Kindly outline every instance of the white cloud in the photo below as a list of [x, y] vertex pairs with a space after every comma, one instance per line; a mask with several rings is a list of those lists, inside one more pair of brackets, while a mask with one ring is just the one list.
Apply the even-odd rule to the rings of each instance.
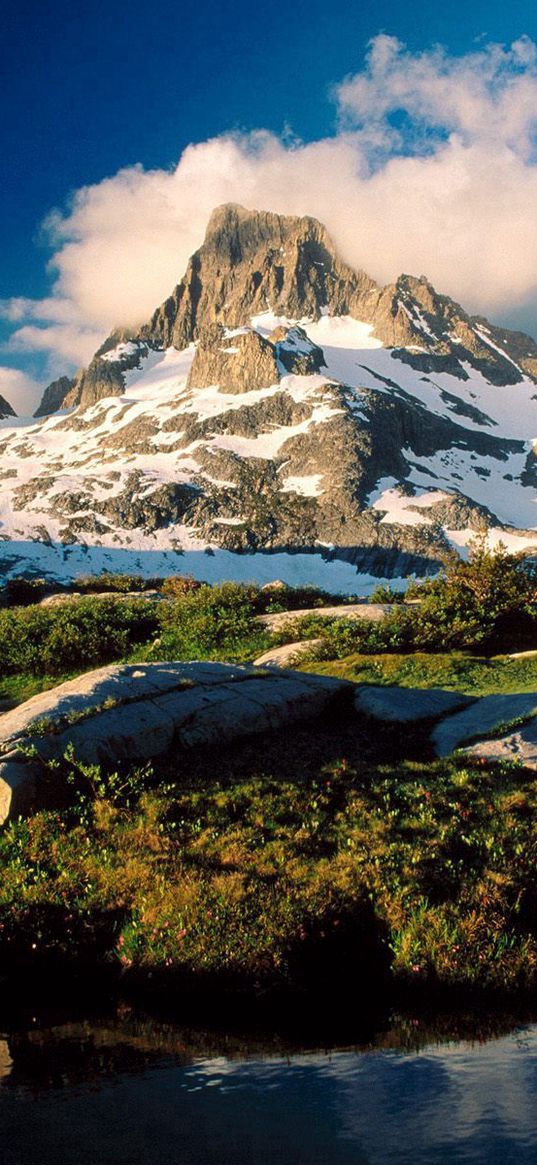
[[31, 377], [20, 370], [5, 366], [0, 366], [0, 395], [21, 415], [34, 413], [42, 394], [43, 386]]
[[53, 213], [46, 223], [55, 251], [51, 266], [56, 278], [49, 298], [36, 304], [19, 298], [4, 305], [3, 313], [16, 325], [10, 343], [12, 349], [49, 351], [56, 367], [60, 356], [72, 366], [86, 362], [102, 337], [116, 324], [135, 324], [147, 318], [181, 278], [189, 256], [201, 242], [212, 207], [231, 199], [252, 208], [318, 216], [328, 228], [346, 261], [386, 283], [403, 271], [427, 275], [439, 289], [455, 297], [471, 310], [511, 319], [537, 320], [537, 161], [533, 144], [537, 121], [537, 46], [524, 37], [507, 49], [494, 44], [456, 59], [440, 48], [412, 55], [395, 38], [382, 35], [373, 40], [363, 70], [334, 89], [339, 118], [336, 136], [302, 145], [261, 131], [244, 136], [228, 135], [187, 147], [174, 171], [149, 171], [137, 165], [78, 192], [65, 214]]

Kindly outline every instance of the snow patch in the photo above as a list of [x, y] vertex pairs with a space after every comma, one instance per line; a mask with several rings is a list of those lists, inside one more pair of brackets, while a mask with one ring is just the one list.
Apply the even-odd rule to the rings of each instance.
[[305, 497], [316, 497], [321, 495], [323, 491], [321, 485], [324, 474], [311, 474], [313, 475], [293, 476], [288, 476], [282, 483], [281, 492], [293, 492]]
[[438, 490], [422, 491], [415, 496], [410, 496], [401, 492], [399, 487], [389, 486], [388, 488], [384, 488], [371, 505], [372, 509], [383, 512], [380, 524], [395, 524], [408, 526], [431, 525], [431, 520], [422, 511], [441, 502], [449, 500], [450, 495]]

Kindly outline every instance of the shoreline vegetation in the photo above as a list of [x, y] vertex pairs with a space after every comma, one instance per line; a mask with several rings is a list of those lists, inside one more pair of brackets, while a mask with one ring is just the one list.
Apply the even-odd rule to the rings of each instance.
[[[64, 802], [7, 825], [0, 834], [0, 974], [9, 984], [101, 981], [117, 990], [284, 1005], [284, 1000], [393, 998], [418, 1000], [531, 999], [537, 986], [537, 783], [533, 772], [511, 763], [488, 765], [459, 755], [435, 760], [422, 726], [383, 725], [343, 713], [334, 722], [295, 726], [283, 740], [266, 735], [217, 750], [207, 749], [169, 757], [159, 765], [107, 771], [64, 758]], [[309, 618], [272, 636], [255, 618], [268, 612], [336, 604], [337, 599], [314, 592], [231, 584], [208, 587], [187, 578], [150, 581], [167, 601], [127, 594], [140, 588], [136, 578], [100, 578], [76, 583], [82, 597], [50, 606], [39, 605], [47, 585], [18, 579], [5, 588], [0, 616], [0, 697], [2, 710], [64, 679], [107, 662], [170, 659], [250, 661], [275, 644], [314, 637], [320, 641], [301, 668], [365, 683], [442, 688], [472, 694], [537, 690], [537, 581], [529, 565], [500, 549], [493, 553], [477, 545], [468, 563], [453, 563], [443, 577], [413, 586], [405, 601], [385, 590], [372, 598], [395, 605], [381, 622]], [[534, 650], [536, 655], [512, 659], [513, 653]]]

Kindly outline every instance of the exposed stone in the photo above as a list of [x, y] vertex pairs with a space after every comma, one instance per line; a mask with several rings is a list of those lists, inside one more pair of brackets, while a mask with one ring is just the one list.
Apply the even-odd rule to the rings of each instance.
[[134, 599], [138, 601], [155, 602], [166, 601], [166, 596], [156, 589], [150, 590], [126, 592], [114, 591], [92, 592], [83, 592], [73, 591], [49, 595], [39, 601], [38, 606], [45, 607], [52, 607], [64, 605], [85, 598], [89, 598], [97, 600], [131, 601]]
[[68, 376], [62, 376], [48, 385], [43, 394], [39, 405], [33, 416], [38, 418], [50, 415], [61, 409], [67, 396], [73, 387], [73, 382]]
[[320, 639], [312, 639], [294, 643], [271, 649], [262, 655], [254, 661], [254, 666], [266, 666], [275, 667], [292, 668], [301, 661], [303, 657], [308, 655], [311, 650], [321, 645], [323, 641]]
[[303, 328], [298, 326], [291, 327], [279, 326], [270, 334], [269, 339], [275, 346], [277, 358], [287, 372], [299, 375], [305, 375], [319, 373], [325, 365], [324, 353], [320, 347], [312, 342]]
[[243, 393], [277, 384], [280, 378], [275, 347], [258, 333], [250, 329], [226, 340], [222, 329], [215, 325], [202, 329], [188, 379], [188, 387], [192, 389], [218, 386], [221, 392]]
[[[484, 373], [492, 383], [509, 384], [522, 380], [522, 371], [537, 380], [537, 345], [529, 336], [495, 327], [479, 317], [470, 317], [458, 303], [437, 293], [426, 278], [402, 274], [395, 283], [381, 288], [362, 271], [354, 271], [341, 260], [326, 229], [316, 220], [248, 210], [235, 204], [226, 204], [213, 211], [202, 247], [191, 258], [185, 276], [142, 331], [142, 337], [155, 345], [183, 348], [198, 337], [204, 327], [217, 323], [231, 327], [248, 325], [253, 315], [265, 313], [268, 303], [274, 313], [291, 319], [318, 318], [324, 310], [333, 315], [349, 315], [373, 326], [376, 335], [385, 345], [403, 350], [415, 347], [460, 369], [465, 361]], [[408, 358], [420, 357], [420, 353], [408, 352]]]
[[520, 718], [529, 718], [537, 716], [537, 691], [528, 693], [516, 693], [486, 696], [476, 700], [465, 710], [446, 717], [435, 729], [432, 735], [432, 739], [437, 755], [445, 756], [464, 743], [489, 736], [504, 725], [508, 725]]
[[[264, 672], [257, 668], [211, 663], [159, 663], [134, 665], [114, 665], [93, 671], [42, 693], [0, 718], [0, 821], [41, 803], [50, 796], [50, 781], [40, 780], [38, 762], [61, 758], [71, 746], [79, 762], [112, 764], [150, 760], [175, 749], [220, 743], [256, 733], [281, 729], [290, 723], [318, 716], [329, 710], [336, 699], [350, 698], [353, 686], [336, 679], [286, 671]], [[21, 751], [31, 742], [37, 758], [27, 763]]]
[[255, 620], [272, 632], [311, 616], [321, 618], [359, 620], [375, 622], [381, 621], [396, 608], [391, 604], [385, 604], [364, 603], [362, 604], [349, 604], [333, 607], [322, 607], [273, 613], [257, 616]]
[[512, 761], [532, 770], [537, 769], [537, 718], [532, 718], [529, 722], [523, 725], [518, 729], [499, 738], [481, 741], [465, 749], [464, 752], [471, 756], [491, 763], [505, 761]]
[[470, 703], [470, 699], [460, 693], [436, 689], [420, 689], [399, 687], [364, 685], [357, 689], [355, 699], [355, 709], [375, 719], [390, 722], [408, 723], [431, 719], [437, 719], [454, 710]]

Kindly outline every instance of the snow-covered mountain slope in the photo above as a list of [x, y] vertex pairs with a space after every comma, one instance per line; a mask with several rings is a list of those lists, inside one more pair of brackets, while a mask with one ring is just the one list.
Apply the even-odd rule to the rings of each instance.
[[528, 338], [470, 317], [426, 282], [406, 276], [386, 289], [342, 265], [324, 229], [312, 219], [287, 219], [226, 206], [213, 215], [204, 245], [191, 261], [184, 280], [144, 329], [114, 333], [83, 374], [55, 383], [39, 411], [61, 404], [62, 410], [38, 420], [0, 422], [0, 567], [6, 574], [26, 569], [63, 577], [104, 567], [156, 573], [186, 571], [207, 579], [226, 577], [312, 581], [334, 590], [366, 592], [380, 580], [433, 572], [454, 548], [462, 552], [475, 531], [486, 530], [491, 543], [501, 540], [513, 549], [537, 548], [537, 473], [533, 442], [537, 437], [537, 346]]

